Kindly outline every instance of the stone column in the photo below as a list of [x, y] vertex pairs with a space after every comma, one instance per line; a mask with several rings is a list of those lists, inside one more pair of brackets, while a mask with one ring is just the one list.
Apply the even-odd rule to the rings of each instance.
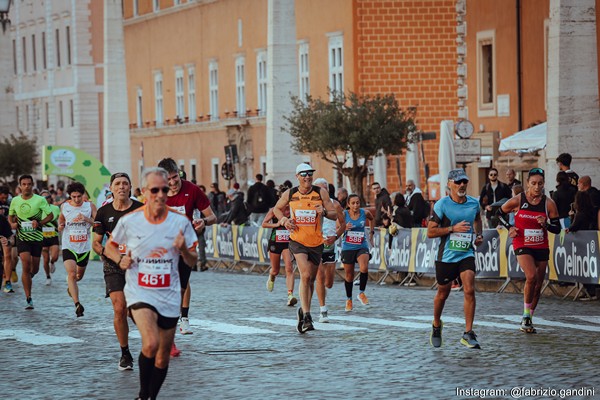
[[128, 113], [124, 42], [122, 14], [122, 0], [104, 0], [104, 99], [103, 134], [104, 138], [103, 149], [103, 163], [111, 173], [120, 172], [131, 173], [132, 167], [131, 161], [130, 136], [128, 125]]
[[290, 135], [281, 129], [284, 125], [283, 116], [291, 114], [292, 108], [290, 97], [299, 93], [296, 37], [295, 6], [295, 0], [268, 0], [268, 41], [267, 64], [267, 120], [266, 137], [267, 179], [273, 179], [278, 185], [287, 179], [293, 180], [296, 165], [302, 162], [302, 156], [292, 152], [290, 148], [292, 139]]
[[591, 176], [593, 184], [597, 187], [600, 183], [600, 119], [598, 84], [598, 76], [596, 4], [595, 0], [550, 0], [550, 17], [548, 63], [548, 126], [546, 156], [547, 178], [547, 187], [553, 187], [558, 170], [555, 161], [556, 157], [563, 152], [570, 153], [573, 157], [571, 168], [579, 174]]

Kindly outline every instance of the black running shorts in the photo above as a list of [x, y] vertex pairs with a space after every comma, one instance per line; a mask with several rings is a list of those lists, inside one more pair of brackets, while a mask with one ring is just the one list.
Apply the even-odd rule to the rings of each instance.
[[460, 261], [453, 263], [449, 263], [438, 261], [435, 262], [436, 272], [436, 280], [439, 285], [444, 285], [449, 284], [459, 277], [460, 273], [464, 271], [470, 270], [474, 272], [476, 271], [475, 262], [475, 257], [468, 257]]
[[271, 253], [276, 254], [280, 254], [289, 247], [289, 243], [280, 243], [273, 241], [269, 241], [268, 244], [268, 251]]
[[289, 241], [289, 248], [290, 252], [294, 255], [299, 254], [307, 254], [309, 260], [314, 266], [319, 266], [321, 262], [323, 249], [324, 246], [322, 245], [314, 247], [308, 247], [294, 241]]
[[76, 253], [71, 250], [67, 249], [63, 249], [62, 252], [63, 258], [63, 262], [67, 260], [71, 260], [75, 261], [78, 267], [84, 268], [87, 266], [89, 259], [90, 253], [89, 251], [84, 253]]
[[369, 249], [365, 248], [360, 248], [362, 249], [354, 250], [344, 250], [342, 251], [341, 260], [343, 264], [352, 265], [356, 264], [358, 261], [358, 257], [364, 254], [370, 254]]
[[549, 249], [536, 249], [523, 247], [514, 250], [516, 256], [525, 255], [529, 255], [533, 257], [536, 262], [549, 261]]
[[322, 255], [322, 262], [323, 264], [334, 263], [336, 262], [336, 256], [335, 252], [323, 252]]
[[42, 241], [24, 241], [17, 239], [17, 249], [19, 254], [25, 252], [30, 253], [32, 257], [40, 257], [42, 252]]
[[189, 266], [184, 262], [183, 257], [180, 256], [178, 263], [178, 269], [180, 280], [180, 284], [182, 291], [181, 293], [183, 297], [183, 292], [187, 289], [189, 282], [192, 270], [190, 266]]
[[165, 317], [158, 313], [155, 307], [146, 303], [140, 302], [132, 305], [128, 307], [129, 309], [129, 315], [135, 324], [135, 320], [132, 314], [131, 310], [135, 310], [145, 308], [149, 309], [158, 315], [157, 324], [160, 328], [164, 330], [168, 330], [176, 327], [179, 319], [178, 317], [173, 318]]

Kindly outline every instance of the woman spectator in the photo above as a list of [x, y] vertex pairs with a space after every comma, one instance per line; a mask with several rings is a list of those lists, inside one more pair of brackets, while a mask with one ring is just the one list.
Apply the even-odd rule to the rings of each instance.
[[568, 228], [570, 223], [569, 216], [569, 211], [572, 203], [573, 203], [577, 189], [570, 184], [570, 179], [566, 172], [560, 171], [557, 175], [556, 180], [558, 184], [555, 191], [552, 194], [552, 199], [555, 202], [558, 209], [559, 218], [563, 227], [564, 228]]
[[392, 221], [397, 224], [401, 227], [406, 228], [412, 228], [412, 216], [406, 204], [405, 198], [402, 194], [398, 193], [394, 198], [393, 202], [393, 206], [391, 214]]

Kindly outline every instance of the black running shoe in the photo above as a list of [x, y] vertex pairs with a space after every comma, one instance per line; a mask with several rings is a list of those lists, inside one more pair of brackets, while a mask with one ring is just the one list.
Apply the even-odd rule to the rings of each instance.
[[132, 355], [128, 352], [121, 356], [118, 368], [121, 371], [129, 370], [133, 370], [133, 359]]
[[432, 322], [432, 330], [430, 336], [430, 344], [434, 347], [441, 347], [442, 343], [442, 337], [443, 323], [444, 322], [440, 321], [440, 325], [439, 327], [435, 327]]
[[460, 341], [461, 343], [462, 344], [469, 348], [477, 349], [481, 349], [480, 345], [477, 340], [477, 336], [472, 329], [471, 331], [467, 332], [464, 333]]
[[75, 312], [78, 318], [84, 316], [84, 308], [82, 304], [80, 303], [79, 303], [76, 305]]
[[312, 318], [310, 314], [306, 314], [304, 318], [303, 324], [302, 327], [303, 332], [305, 332], [315, 330]]
[[298, 317], [297, 330], [300, 333], [304, 333], [307, 331], [303, 330], [304, 318], [304, 314], [301, 306], [298, 308], [297, 317]]

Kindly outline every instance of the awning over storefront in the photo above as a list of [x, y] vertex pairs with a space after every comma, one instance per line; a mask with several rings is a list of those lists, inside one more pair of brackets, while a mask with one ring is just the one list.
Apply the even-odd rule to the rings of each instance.
[[499, 151], [511, 151], [521, 153], [533, 152], [544, 149], [546, 147], [547, 133], [547, 123], [543, 123], [516, 133], [500, 141]]

